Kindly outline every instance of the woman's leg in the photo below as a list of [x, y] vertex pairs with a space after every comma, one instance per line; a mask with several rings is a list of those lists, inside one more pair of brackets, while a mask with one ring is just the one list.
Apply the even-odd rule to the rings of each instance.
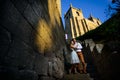
[[71, 73], [75, 73], [75, 64], [72, 64], [71, 69]]

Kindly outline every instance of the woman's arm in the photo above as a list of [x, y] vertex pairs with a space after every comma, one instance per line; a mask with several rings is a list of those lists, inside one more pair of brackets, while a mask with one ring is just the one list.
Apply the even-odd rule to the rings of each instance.
[[70, 46], [71, 48], [75, 48], [73, 44], [70, 44]]

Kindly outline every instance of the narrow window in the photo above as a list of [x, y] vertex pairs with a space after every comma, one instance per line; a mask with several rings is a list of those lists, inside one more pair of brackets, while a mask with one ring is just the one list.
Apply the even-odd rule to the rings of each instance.
[[76, 12], [78, 16], [79, 16], [79, 12]]

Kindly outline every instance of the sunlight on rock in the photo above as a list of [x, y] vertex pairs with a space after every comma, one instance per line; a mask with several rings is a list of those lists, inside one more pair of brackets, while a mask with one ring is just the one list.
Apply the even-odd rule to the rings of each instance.
[[[48, 10], [50, 18], [52, 25], [57, 25], [56, 24], [56, 22], [59, 26], [61, 24], [60, 21], [60, 17], [57, 15], [60, 15], [60, 13], [54, 13], [59, 11], [56, 11], [59, 9], [57, 9], [59, 5], [52, 5], [55, 4], [56, 4], [54, 0], [48, 0]], [[58, 1], [60, 0], [55, 0]], [[53, 4], [51, 4], [52, 2]], [[55, 27], [57, 26], [53, 26]]]
[[104, 46], [103, 44], [96, 44], [96, 48], [99, 53], [101, 53], [102, 50]]
[[91, 51], [92, 53], [94, 46], [95, 48], [95, 44], [93, 40], [91, 39], [87, 39], [86, 38], [85, 43], [87, 47], [88, 43]]
[[49, 25], [45, 22], [47, 21], [41, 20], [40, 20], [37, 27], [37, 31], [38, 35], [37, 33], [35, 40], [35, 44], [36, 44], [38, 49], [40, 53], [44, 53], [44, 51], [49, 51], [51, 49], [52, 45], [52, 37], [51, 39], [52, 36], [51, 31]]

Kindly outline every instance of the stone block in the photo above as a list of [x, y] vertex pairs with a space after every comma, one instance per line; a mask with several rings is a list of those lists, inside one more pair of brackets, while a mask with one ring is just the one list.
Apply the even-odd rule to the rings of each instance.
[[[32, 35], [32, 29], [30, 25], [28, 23], [24, 18], [18, 11], [11, 2], [7, 1], [9, 2], [4, 3], [6, 4], [4, 5], [2, 10], [0, 11], [2, 12], [0, 16], [1, 20], [0, 18], [0, 24], [4, 27], [10, 32], [11, 32], [11, 34], [21, 39], [22, 40], [23, 40], [28, 43], [30, 43], [31, 33]], [[6, 5], [8, 6], [5, 6]]]
[[38, 53], [39, 54], [36, 54], [35, 62], [34, 65], [35, 67], [34, 68], [36, 72], [38, 75], [47, 76], [48, 74], [48, 59]]

